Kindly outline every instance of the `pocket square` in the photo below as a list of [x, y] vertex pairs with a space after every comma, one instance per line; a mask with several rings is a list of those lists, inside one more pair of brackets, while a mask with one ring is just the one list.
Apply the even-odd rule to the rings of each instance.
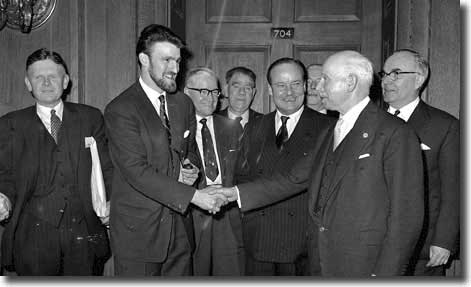
[[93, 137], [85, 137], [85, 148], [90, 148], [90, 147], [95, 141]]
[[423, 143], [421, 143], [420, 146], [422, 150], [431, 150], [431, 148]]
[[368, 153], [364, 154], [363, 154], [358, 157], [358, 159], [360, 159], [365, 158], [370, 156], [370, 154]]
[[186, 138], [189, 136], [190, 132], [189, 130], [186, 130], [184, 133], [183, 137]]

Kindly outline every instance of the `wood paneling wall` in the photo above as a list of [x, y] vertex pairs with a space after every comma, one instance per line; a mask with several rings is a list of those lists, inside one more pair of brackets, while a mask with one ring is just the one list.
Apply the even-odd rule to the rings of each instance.
[[460, 110], [461, 81], [460, 74], [460, 48], [461, 44], [460, 33], [460, 6], [459, 1], [453, 0], [398, 0], [397, 15], [397, 48], [411, 48], [417, 51], [426, 57], [429, 61], [431, 74], [428, 86], [422, 97], [426, 102], [459, 118]]
[[27, 56], [37, 49], [46, 47], [59, 52], [67, 63], [73, 84], [68, 100], [74, 102], [85, 103], [99, 108], [103, 110], [107, 103], [135, 81], [137, 77], [137, 66], [135, 52], [135, 46], [140, 31], [150, 23], [168, 24], [170, 20], [169, 12], [171, 3], [179, 0], [103, 0], [99, 1], [87, 0], [78, 0], [74, 1], [57, 1], [57, 6], [51, 18], [44, 25], [28, 34], [23, 34], [19, 31], [4, 28], [0, 33], [0, 116], [9, 111], [25, 107], [35, 102], [24, 86], [25, 64]]

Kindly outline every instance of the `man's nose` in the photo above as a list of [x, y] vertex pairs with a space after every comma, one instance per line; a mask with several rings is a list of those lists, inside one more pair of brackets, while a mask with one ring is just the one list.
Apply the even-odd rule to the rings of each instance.
[[179, 63], [178, 65], [177, 61], [170, 61], [168, 66], [168, 70], [176, 74], [177, 72], [178, 74], [179, 67]]

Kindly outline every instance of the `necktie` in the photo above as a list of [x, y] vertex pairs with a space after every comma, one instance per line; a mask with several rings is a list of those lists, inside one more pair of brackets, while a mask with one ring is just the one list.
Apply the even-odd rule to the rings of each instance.
[[334, 131], [334, 143], [333, 150], [335, 151], [336, 147], [337, 148], [341, 141], [341, 127], [344, 122], [345, 121], [341, 118], [339, 118], [336, 124]]
[[283, 145], [288, 139], [288, 133], [286, 125], [287, 121], [289, 118], [290, 117], [282, 116], [281, 117], [282, 125], [278, 131], [276, 137], [276, 144], [278, 148], [278, 150], [281, 150], [283, 146]]
[[51, 134], [57, 145], [58, 141], [58, 136], [61, 125], [61, 121], [59, 117], [56, 114], [56, 112], [53, 108], [51, 111]]
[[398, 116], [400, 114], [400, 110], [396, 110], [394, 113], [394, 116]]
[[165, 104], [165, 99], [164, 95], [160, 95], [159, 97], [160, 103], [160, 118], [162, 123], [166, 130], [168, 141], [170, 146], [171, 141], [170, 128], [169, 122], [166, 111]]
[[205, 173], [207, 177], [213, 181], [216, 179], [219, 173], [217, 163], [214, 147], [211, 135], [209, 129], [206, 124], [207, 120], [204, 118], [199, 121], [202, 125], [201, 131], [203, 148], [203, 154], [205, 166]]

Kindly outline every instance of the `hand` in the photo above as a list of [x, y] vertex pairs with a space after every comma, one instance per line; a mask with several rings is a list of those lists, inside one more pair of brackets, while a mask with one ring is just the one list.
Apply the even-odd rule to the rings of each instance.
[[104, 226], [109, 227], [109, 222], [110, 206], [110, 201], [107, 201], [106, 203], [106, 207], [105, 216], [103, 217], [99, 217], [103, 225], [106, 225]]
[[450, 255], [450, 251], [444, 248], [443, 248], [436, 246], [431, 245], [430, 248], [430, 260], [427, 262], [426, 267], [434, 267], [445, 264], [447, 263]]
[[185, 159], [182, 163], [183, 166], [180, 169], [180, 173], [178, 181], [190, 186], [194, 184], [194, 183], [197, 179], [199, 174], [199, 170], [196, 166], [191, 163], [189, 159]]
[[201, 190], [196, 190], [191, 202], [201, 208], [208, 211], [213, 214], [219, 212], [221, 206], [227, 204], [228, 202], [225, 196], [220, 194], [215, 193], [210, 195], [210, 191], [211, 191], [218, 187], [210, 186], [206, 188]]
[[0, 221], [2, 221], [8, 218], [11, 209], [11, 205], [10, 201], [5, 195], [0, 193]]
[[236, 187], [220, 187], [222, 188], [213, 189], [209, 191], [209, 194], [213, 195], [216, 194], [223, 195], [229, 202], [236, 201], [238, 198], [238, 193]]

